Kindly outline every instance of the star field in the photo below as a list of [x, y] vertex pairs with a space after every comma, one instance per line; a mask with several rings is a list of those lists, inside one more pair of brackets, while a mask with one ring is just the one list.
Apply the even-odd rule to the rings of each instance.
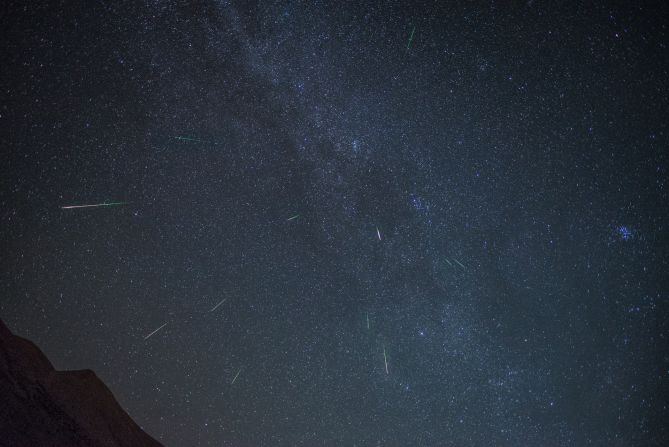
[[367, 2], [102, 1], [7, 5], [3, 20], [0, 125], [4, 154], [0, 191], [2, 248], [0, 316], [15, 333], [35, 341], [59, 369], [93, 368], [136, 422], [165, 446], [660, 446], [669, 443], [667, 398], [669, 394], [668, 320], [668, 75], [666, 6], [544, 2]]

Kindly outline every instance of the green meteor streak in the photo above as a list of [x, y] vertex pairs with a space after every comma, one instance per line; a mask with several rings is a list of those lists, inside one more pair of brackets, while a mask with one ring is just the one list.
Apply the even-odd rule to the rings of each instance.
[[410, 46], [412, 42], [415, 30], [415, 26], [414, 26], [411, 33], [407, 46], [407, 52], [410, 48]]
[[174, 136], [176, 137], [172, 137], [172, 138], [183, 141], [201, 142], [204, 143], [211, 143], [211, 142], [194, 138], [187, 137], [181, 136]]
[[62, 206], [61, 209], [71, 209], [83, 208], [102, 207], [127, 205], [131, 202], [106, 202], [104, 203], [98, 204], [80, 205]]
[[461, 268], [462, 266], [463, 270], [466, 270], [465, 266], [456, 259], [455, 258], [453, 259]]
[[296, 215], [295, 215], [285, 220], [287, 221], [291, 221], [298, 218], [300, 215], [298, 214]]

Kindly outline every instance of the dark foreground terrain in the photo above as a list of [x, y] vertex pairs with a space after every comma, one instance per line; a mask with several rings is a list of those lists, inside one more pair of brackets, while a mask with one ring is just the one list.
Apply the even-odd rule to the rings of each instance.
[[56, 371], [48, 359], [32, 342], [12, 334], [0, 319], [0, 446], [24, 447], [55, 446], [67, 446], [71, 447], [86, 446], [104, 447], [137, 446], [149, 447], [161, 445], [142, 430], [120, 406], [109, 389], [91, 370], [67, 371]]

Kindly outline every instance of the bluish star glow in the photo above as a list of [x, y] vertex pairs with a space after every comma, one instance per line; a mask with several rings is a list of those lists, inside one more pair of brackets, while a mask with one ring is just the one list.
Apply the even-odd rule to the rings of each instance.
[[627, 241], [633, 238], [633, 232], [631, 228], [627, 226], [623, 225], [621, 225], [616, 228], [617, 233], [621, 240], [626, 241]]

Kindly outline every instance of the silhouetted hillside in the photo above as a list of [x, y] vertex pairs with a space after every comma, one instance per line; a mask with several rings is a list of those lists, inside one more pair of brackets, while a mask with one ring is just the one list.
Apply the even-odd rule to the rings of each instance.
[[0, 319], [0, 446], [23, 447], [60, 446], [77, 447], [81, 446], [98, 447], [157, 447], [161, 445], [143, 431], [120, 406], [109, 389], [91, 370], [69, 371], [56, 371], [42, 352], [32, 342], [12, 334]]

